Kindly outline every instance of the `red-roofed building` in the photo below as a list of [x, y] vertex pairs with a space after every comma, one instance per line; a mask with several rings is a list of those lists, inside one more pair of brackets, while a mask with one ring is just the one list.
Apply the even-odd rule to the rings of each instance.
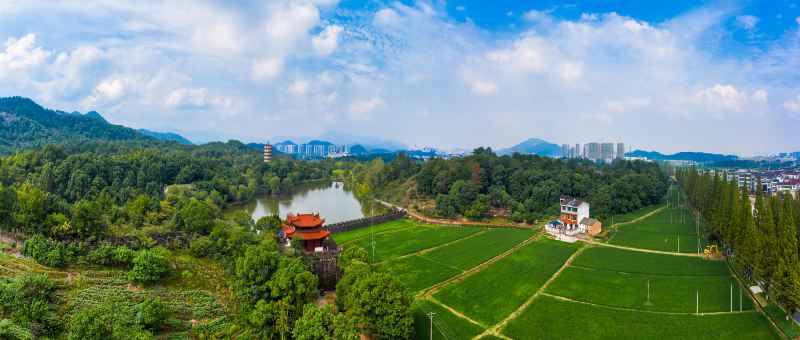
[[325, 220], [320, 218], [318, 214], [287, 214], [287, 220], [289, 224], [283, 224], [282, 229], [284, 236], [289, 240], [297, 242], [302, 242], [303, 246], [307, 252], [323, 251], [325, 242], [330, 237], [330, 231], [324, 230], [323, 227]]

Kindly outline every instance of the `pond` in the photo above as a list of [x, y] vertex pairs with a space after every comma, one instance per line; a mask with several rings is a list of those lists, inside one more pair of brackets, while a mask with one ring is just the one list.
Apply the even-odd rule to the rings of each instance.
[[259, 195], [250, 202], [225, 209], [224, 213], [227, 217], [235, 212], [242, 210], [249, 213], [255, 222], [261, 217], [276, 214], [282, 219], [286, 218], [286, 213], [319, 213], [321, 218], [326, 219], [326, 225], [370, 216], [370, 209], [374, 209], [376, 215], [381, 212], [378, 206], [370, 207], [371, 204], [362, 204], [356, 197], [354, 191], [348, 183], [333, 181], [314, 181], [297, 184], [290, 193], [275, 195]]

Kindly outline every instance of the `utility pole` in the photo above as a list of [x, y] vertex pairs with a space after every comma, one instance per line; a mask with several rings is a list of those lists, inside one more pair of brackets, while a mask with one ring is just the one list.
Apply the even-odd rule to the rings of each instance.
[[432, 326], [433, 315], [437, 314], [434, 312], [430, 312], [426, 314], [429, 316], [430, 323], [429, 328], [430, 340], [432, 340], [433, 339]]
[[730, 312], [732, 312], [733, 305], [732, 304], [732, 282], [730, 285]]
[[680, 239], [678, 236], [677, 247], [677, 252], [680, 253]]
[[696, 290], [696, 314], [699, 315], [699, 290]]
[[650, 283], [648, 279], [647, 284], [647, 303], [649, 306], [650, 302], [649, 298], [650, 294]]

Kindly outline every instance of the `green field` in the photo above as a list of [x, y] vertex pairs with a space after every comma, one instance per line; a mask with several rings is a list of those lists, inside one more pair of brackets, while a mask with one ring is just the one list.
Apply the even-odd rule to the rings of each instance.
[[[688, 209], [667, 208], [644, 220], [622, 226], [608, 243], [629, 247], [673, 252], [698, 253], [698, 242], [695, 221]], [[680, 218], [682, 213], [685, 218]]]
[[[733, 296], [733, 307], [738, 311], [741, 297], [743, 310], [751, 310], [753, 307], [745, 292], [741, 291], [734, 278], [727, 276], [667, 276], [624, 273], [574, 267], [569, 267], [547, 288], [547, 293], [585, 302], [609, 306], [650, 311], [679, 312], [692, 313], [696, 311], [697, 294], [699, 293], [699, 309], [700, 313], [711, 312], [728, 312], [731, 307], [731, 300]], [[648, 283], [650, 292], [648, 301], [647, 293]]]
[[[460, 239], [481, 231], [486, 229], [471, 227], [450, 227], [428, 226], [413, 226], [395, 231], [374, 234], [375, 246], [375, 257], [373, 262], [376, 263], [416, 252]], [[368, 250], [372, 257], [372, 246], [371, 248], [372, 237], [367, 236], [353, 241], [347, 244], [360, 246]]]
[[447, 286], [433, 295], [435, 298], [445, 304], [482, 323], [486, 326], [494, 325], [519, 307], [539, 289], [563, 264], [577, 249], [580, 245], [573, 245], [545, 239], [541, 239], [530, 243], [482, 270], [456, 283]]
[[587, 249], [572, 262], [572, 266], [638, 274], [689, 276], [726, 276], [731, 275], [724, 262], [701, 258], [682, 256], [667, 256], [660, 254], [630, 251], [608, 247], [593, 247]]
[[459, 240], [440, 248], [424, 253], [398, 259], [383, 262], [378, 265], [378, 269], [388, 271], [401, 279], [413, 293], [455, 276], [488, 260], [513, 247], [528, 238], [534, 236], [535, 232], [529, 230], [513, 229], [501, 229], [486, 229], [473, 236]]
[[480, 334], [483, 330], [481, 327], [458, 316], [436, 303], [428, 300], [421, 299], [414, 302], [414, 306], [412, 311], [414, 319], [414, 337], [418, 339], [430, 339], [430, 333], [431, 321], [427, 313], [433, 312], [433, 339], [468, 339]]
[[379, 233], [416, 226], [416, 224], [407, 219], [400, 219], [388, 222], [365, 228], [339, 233], [335, 233], [331, 236], [339, 245], [343, 245], [358, 239], [370, 236], [374, 233]]
[[654, 204], [635, 211], [624, 214], [615, 215], [611, 218], [608, 219], [609, 224], [608, 227], [615, 225], [613, 224], [626, 223], [632, 221], [650, 213], [660, 208], [665, 206], [667, 204]]
[[519, 316], [508, 323], [501, 333], [514, 339], [564, 339], [569, 338], [592, 339], [625, 339], [629, 338], [642, 339], [778, 339], [778, 335], [760, 313], [753, 311], [740, 313], [708, 315], [672, 314], [632, 311], [565, 301], [546, 296], [539, 296]]

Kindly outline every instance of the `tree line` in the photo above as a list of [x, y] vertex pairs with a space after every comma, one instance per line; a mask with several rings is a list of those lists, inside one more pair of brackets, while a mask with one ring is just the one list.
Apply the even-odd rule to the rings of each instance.
[[746, 275], [753, 280], [762, 282], [768, 301], [773, 295], [790, 316], [800, 308], [800, 200], [789, 194], [780, 193], [773, 195], [765, 194], [760, 186], [753, 195], [749, 190], [749, 182], [740, 189], [737, 182], [725, 172], [698, 171], [694, 168], [676, 170], [676, 177], [683, 188], [690, 203], [705, 217], [713, 238], [719, 240], [732, 250], [735, 261], [742, 266]]
[[517, 222], [525, 221], [529, 223], [558, 214], [559, 199], [562, 195], [581, 198], [591, 203], [592, 215], [601, 218], [632, 211], [661, 201], [666, 193], [667, 177], [657, 164], [651, 162], [618, 160], [611, 164], [599, 164], [586, 160], [562, 160], [532, 155], [515, 154], [508, 156], [498, 156], [489, 148], [479, 148], [466, 157], [449, 159], [434, 158], [424, 163], [416, 162], [401, 154], [387, 164], [381, 159], [376, 159], [369, 163], [355, 165], [351, 174], [351, 180], [359, 184], [359, 194], [370, 194], [400, 203], [408, 196], [435, 201], [435, 209], [426, 212], [445, 217], [463, 216], [476, 220], [488, 217], [490, 209], [501, 209], [506, 217]]

